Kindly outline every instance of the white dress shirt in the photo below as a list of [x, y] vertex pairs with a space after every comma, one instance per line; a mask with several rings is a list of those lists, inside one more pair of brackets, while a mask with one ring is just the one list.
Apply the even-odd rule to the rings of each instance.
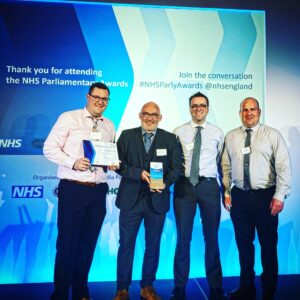
[[[76, 180], [86, 182], [94, 182], [98, 183], [102, 182], [106, 182], [106, 174], [100, 166], [93, 172], [89, 170], [85, 171], [77, 171], [72, 169], [76, 160], [84, 157], [83, 140], [89, 140], [91, 132], [93, 128], [94, 122], [93, 118], [86, 108], [67, 112], [60, 115], [56, 123], [55, 123], [44, 144], [44, 156], [54, 163], [58, 164], [58, 178], [63, 179]], [[97, 130], [100, 134], [100, 140], [106, 142], [113, 142], [115, 137], [115, 128], [113, 123], [108, 119], [102, 116], [99, 120]]]
[[[276, 190], [274, 198], [283, 201], [287, 197], [290, 192], [291, 174], [290, 158], [288, 152], [285, 142], [278, 130], [258, 123], [252, 130], [250, 150], [250, 179], [252, 189], [265, 189], [276, 185]], [[223, 183], [225, 187], [225, 196], [229, 196], [230, 190], [232, 184], [243, 190], [243, 155], [242, 150], [244, 147], [246, 136], [246, 128], [243, 126], [230, 131], [225, 138], [225, 147], [222, 159]]]
[[[200, 126], [204, 128], [201, 131], [201, 147], [199, 165], [199, 176], [210, 177], [218, 178], [218, 164], [222, 150], [224, 141], [224, 135], [221, 129], [212, 124], [208, 122], [206, 122]], [[179, 138], [182, 147], [184, 158], [185, 176], [190, 177], [191, 164], [194, 145], [194, 141], [197, 129], [195, 128], [199, 125], [192, 121], [186, 123], [179, 127], [174, 130], [175, 135]]]

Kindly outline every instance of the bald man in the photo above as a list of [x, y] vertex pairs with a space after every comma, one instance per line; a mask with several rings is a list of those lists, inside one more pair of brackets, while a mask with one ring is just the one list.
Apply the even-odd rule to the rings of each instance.
[[229, 294], [229, 299], [236, 300], [251, 300], [256, 299], [256, 294], [254, 264], [255, 258], [254, 239], [256, 230], [261, 248], [261, 258], [263, 271], [261, 275], [262, 295], [263, 300], [273, 300], [277, 284], [278, 270], [277, 247], [278, 236], [277, 232], [278, 226], [278, 214], [283, 210], [285, 198], [289, 195], [291, 183], [291, 168], [289, 155], [285, 142], [278, 130], [260, 123], [261, 110], [257, 99], [248, 96], [241, 102], [239, 114], [243, 125], [227, 133], [225, 140], [225, 147], [222, 159], [223, 180], [225, 196], [225, 207], [229, 211], [234, 227], [236, 241], [239, 253], [240, 267], [240, 287]]
[[[122, 177], [117, 195], [116, 204], [120, 211], [119, 221], [120, 241], [117, 262], [117, 293], [114, 300], [125, 300], [129, 299], [129, 295], [128, 290], [131, 283], [135, 244], [136, 238], [142, 221], [144, 221], [145, 231], [145, 242], [146, 246], [143, 263], [140, 295], [141, 299], [154, 300], [160, 299], [153, 286], [158, 268], [159, 257], [160, 241], [166, 213], [170, 207], [170, 193], [169, 188], [179, 177], [182, 167], [180, 147], [175, 135], [157, 127], [162, 118], [159, 106], [153, 102], [148, 102], [142, 108], [139, 114], [139, 118], [141, 122], [141, 126], [137, 128], [129, 129], [122, 132], [117, 143], [119, 156], [121, 163], [118, 172]], [[150, 162], [161, 162], [163, 166], [163, 187], [160, 189], [150, 189]]]

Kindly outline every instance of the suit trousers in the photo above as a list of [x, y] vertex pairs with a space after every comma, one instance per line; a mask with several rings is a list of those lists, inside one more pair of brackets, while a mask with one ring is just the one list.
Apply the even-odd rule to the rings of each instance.
[[128, 210], [122, 210], [121, 209], [119, 219], [120, 242], [117, 259], [117, 290], [128, 289], [132, 281], [132, 272], [136, 239], [142, 221], [144, 221], [145, 235], [145, 249], [142, 270], [142, 279], [140, 283], [142, 288], [146, 286], [152, 286], [156, 278], [156, 273], [158, 268], [161, 236], [164, 224], [166, 213], [159, 214], [155, 212], [151, 204], [150, 196], [146, 194], [139, 197], [136, 205], [132, 208]]
[[263, 271], [261, 275], [261, 281], [263, 290], [274, 293], [277, 284], [278, 272], [277, 247], [278, 237], [277, 231], [278, 227], [278, 215], [274, 216], [271, 215], [270, 204], [275, 192], [275, 187], [264, 189], [246, 191], [233, 187], [231, 192], [232, 200], [231, 216], [234, 227], [236, 241], [239, 253], [239, 258], [241, 270], [240, 273], [240, 286], [247, 287], [254, 283], [254, 261], [255, 251], [254, 247], [255, 231], [256, 229], [261, 249], [261, 258]]
[[97, 240], [101, 229], [106, 212], [106, 196], [108, 189], [108, 185], [104, 183], [99, 184], [94, 187], [84, 186], [74, 182], [66, 180], [61, 180], [59, 184], [58, 199], [58, 218], [57, 222], [58, 230], [58, 234], [56, 246], [56, 253], [54, 275], [54, 284], [55, 290], [51, 297], [52, 300], [67, 300], [69, 287], [72, 286], [72, 295], [74, 300], [89, 296], [89, 291], [87, 285], [88, 279], [88, 275], [91, 265]]
[[185, 288], [189, 276], [190, 266], [190, 245], [192, 237], [193, 224], [197, 206], [199, 206], [205, 244], [205, 267], [207, 280], [210, 288], [222, 288], [222, 273], [218, 242], [218, 231], [220, 222], [221, 210], [220, 188], [216, 179], [200, 177], [200, 181], [196, 186], [192, 186], [187, 178], [182, 178], [175, 184], [174, 195], [174, 205], [177, 230], [177, 240], [174, 263], [174, 277], [175, 287], [181, 288]]

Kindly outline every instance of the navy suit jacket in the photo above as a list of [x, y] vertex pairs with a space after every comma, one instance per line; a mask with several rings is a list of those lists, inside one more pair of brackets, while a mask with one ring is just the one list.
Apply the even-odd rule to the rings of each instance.
[[[150, 155], [147, 156], [143, 141], [141, 126], [137, 128], [129, 129], [122, 132], [117, 142], [118, 153], [120, 161], [120, 169], [116, 171], [122, 176], [116, 200], [117, 207], [121, 209], [128, 210], [132, 208], [136, 204], [140, 194], [141, 189], [145, 187], [146, 182], [141, 180], [141, 174], [144, 169], [149, 172], [149, 162], [162, 162], [163, 166], [164, 182], [166, 186], [162, 193], [155, 192], [151, 192], [150, 196], [154, 210], [159, 213], [164, 213], [168, 211], [170, 207], [170, 194], [169, 187], [180, 177], [182, 170], [182, 153], [180, 144], [175, 135], [159, 128], [157, 130], [149, 151]], [[156, 151], [159, 149], [166, 149], [163, 151]], [[156, 155], [165, 153], [166, 151], [166, 155]]]

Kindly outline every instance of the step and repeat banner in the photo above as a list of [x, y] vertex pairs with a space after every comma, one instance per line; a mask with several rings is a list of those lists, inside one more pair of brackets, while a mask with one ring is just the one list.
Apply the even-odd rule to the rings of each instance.
[[[260, 100], [263, 111], [265, 98], [265, 12], [255, 11], [124, 5], [111, 4], [33, 1], [1, 1], [0, 6], [0, 225], [0, 283], [46, 282], [52, 281], [55, 252], [57, 207], [57, 166], [45, 159], [42, 152], [43, 143], [55, 121], [62, 112], [84, 107], [89, 86], [96, 81], [104, 82], [111, 90], [111, 100], [105, 114], [116, 126], [118, 136], [122, 130], [139, 125], [138, 113], [145, 102], [155, 100], [160, 106], [163, 117], [160, 127], [170, 131], [190, 119], [188, 97], [199, 90], [210, 98], [210, 112], [207, 119], [223, 129], [225, 133], [240, 124], [238, 113], [240, 101], [247, 96], [253, 96]], [[116, 279], [116, 256], [118, 248], [118, 210], [114, 205], [120, 179], [113, 171], [108, 176], [107, 215], [98, 242], [89, 281], [108, 281]], [[238, 257], [232, 225], [227, 212], [223, 210], [219, 237], [224, 276], [239, 275]], [[172, 207], [167, 216], [161, 243], [161, 262], [157, 278], [172, 278], [173, 261], [176, 238], [176, 229]], [[204, 246], [200, 218], [197, 212], [194, 226], [190, 277], [204, 277]], [[144, 231], [141, 227], [136, 245], [133, 279], [140, 279], [144, 247]], [[289, 244], [279, 244], [282, 254], [289, 250]], [[282, 273], [289, 273], [289, 266], [283, 266]], [[256, 271], [260, 273], [260, 263]]]

